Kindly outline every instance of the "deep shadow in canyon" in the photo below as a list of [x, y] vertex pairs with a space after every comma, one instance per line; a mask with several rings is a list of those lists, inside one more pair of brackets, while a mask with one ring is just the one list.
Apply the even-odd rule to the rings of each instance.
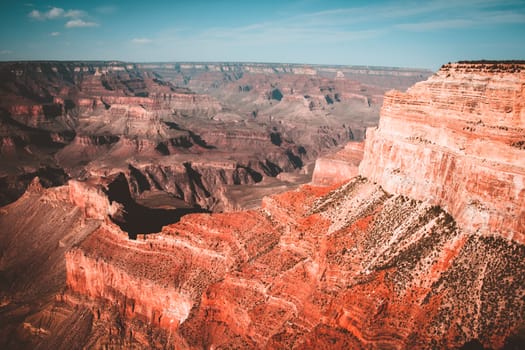
[[109, 185], [106, 193], [110, 201], [110, 203], [114, 201], [122, 205], [122, 207], [116, 215], [111, 216], [111, 219], [123, 230], [128, 233], [129, 239], [136, 239], [138, 234], [148, 234], [160, 232], [163, 226], [178, 222], [184, 215], [192, 213], [207, 213], [208, 211], [199, 207], [170, 209], [162, 209], [150, 208], [139, 204], [132, 198], [126, 177], [121, 173]]

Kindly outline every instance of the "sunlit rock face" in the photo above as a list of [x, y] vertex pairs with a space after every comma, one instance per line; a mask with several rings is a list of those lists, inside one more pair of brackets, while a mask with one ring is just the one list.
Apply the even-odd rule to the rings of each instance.
[[[525, 249], [520, 234], [524, 201], [509, 200], [484, 186], [496, 183], [523, 197], [521, 150], [513, 145], [520, 136], [515, 120], [506, 122], [505, 129], [482, 126], [479, 136], [462, 127], [464, 96], [473, 81], [505, 81], [505, 90], [514, 77], [507, 66], [494, 71], [480, 64], [446, 66], [427, 82], [417, 85], [406, 94], [392, 92], [388, 94], [379, 128], [368, 132], [361, 175], [338, 187], [303, 186], [298, 190], [265, 198], [261, 209], [236, 214], [188, 215], [180, 223], [166, 226], [161, 233], [131, 241], [100, 229], [66, 255], [70, 293], [116, 305], [132, 329], [141, 320], [175, 335], [162, 341], [179, 348], [453, 348], [476, 342], [495, 349], [514, 343], [514, 335], [523, 323], [525, 286]], [[512, 207], [519, 222], [475, 226], [484, 212], [479, 208], [470, 212], [472, 221], [466, 222], [460, 211], [457, 219], [442, 208], [460, 208], [465, 196], [472, 196], [492, 215], [502, 215], [496, 209], [502, 206]], [[341, 159], [352, 160], [352, 171], [357, 171], [361, 146], [352, 144], [316, 169], [318, 182], [352, 175], [336, 164]], [[488, 102], [497, 112], [499, 103], [519, 105], [522, 95], [509, 95], [501, 102]], [[446, 96], [449, 109], [437, 108], [439, 97]], [[498, 118], [479, 112], [486, 124]], [[487, 151], [481, 148], [480, 139], [493, 147]], [[455, 167], [443, 166], [442, 158], [455, 163]], [[441, 115], [443, 122], [432, 122], [432, 115]], [[470, 176], [475, 176], [478, 185], [469, 185]], [[497, 172], [503, 167], [515, 172]], [[464, 187], [446, 187], [456, 183]], [[501, 158], [495, 153], [500, 146]], [[477, 101], [486, 101], [482, 94]]]
[[359, 165], [362, 160], [363, 156], [364, 142], [350, 142], [341, 151], [317, 159], [312, 177], [312, 184], [317, 185], [332, 185], [346, 181], [358, 175], [359, 173]]
[[[515, 93], [514, 87], [523, 85], [522, 64], [512, 63], [486, 64], [466, 63], [447, 65], [425, 83], [419, 83], [406, 93], [389, 92], [378, 129], [369, 130], [364, 146], [351, 144], [316, 169], [321, 186], [310, 184], [288, 192], [265, 197], [260, 207], [242, 212], [186, 215], [177, 223], [165, 225], [158, 233], [130, 235], [115, 224], [117, 216], [132, 212], [130, 204], [116, 197], [147, 185], [168, 168], [144, 167], [135, 164], [117, 176], [101, 176], [99, 181], [70, 180], [67, 186], [45, 190], [36, 181], [18, 201], [0, 209], [0, 224], [16, 238], [0, 239], [2, 278], [13, 282], [10, 289], [3, 289], [0, 325], [7, 324], [2, 333], [5, 345], [25, 344], [27, 348], [44, 347], [211, 349], [312, 349], [457, 348], [475, 346], [487, 348], [517, 347], [522, 343], [525, 308], [525, 247], [522, 236], [524, 201], [502, 197], [500, 191], [523, 198], [523, 165], [520, 161], [523, 117], [507, 121], [504, 128], [492, 128], [490, 121], [502, 117], [498, 104], [521, 106], [523, 95]], [[473, 94], [469, 103], [492, 105], [479, 110], [479, 130], [463, 129], [468, 121], [464, 99]], [[479, 90], [488, 93], [490, 85], [507, 92], [475, 95], [469, 89], [480, 81], [487, 86]], [[478, 205], [468, 213], [473, 220], [467, 221], [462, 208], [464, 197], [477, 199]], [[28, 261], [39, 268], [18, 280], [9, 271], [21, 271]], [[359, 175], [340, 184], [326, 185], [332, 180], [355, 175], [362, 155]], [[58, 231], [52, 235], [44, 216], [54, 225], [64, 220]], [[53, 265], [60, 272], [51, 280], [44, 276]], [[38, 298], [21, 291], [28, 288], [40, 291]], [[224, 177], [245, 176], [230, 169]], [[336, 166], [334, 160], [346, 160], [347, 167]], [[82, 143], [104, 143], [108, 140], [81, 140]], [[75, 328], [75, 338], [62, 331]], [[508, 207], [515, 220], [506, 213], [498, 210]], [[481, 141], [492, 147], [485, 151]], [[27, 305], [21, 312], [15, 305]], [[504, 223], [492, 218], [505, 217]]]
[[420, 200], [429, 200], [442, 206], [451, 213], [463, 229], [473, 232], [498, 234], [521, 243], [525, 243], [525, 156], [524, 152], [525, 132], [525, 65], [521, 63], [458, 63], [445, 65], [436, 74], [426, 81], [417, 84], [405, 93], [393, 91], [386, 94], [378, 129], [368, 129], [364, 160], [360, 167], [360, 174], [379, 183], [389, 192], [402, 194]]
[[474, 234], [461, 230], [452, 217], [437, 206], [398, 195], [394, 197], [364, 178], [357, 178], [334, 190], [305, 186], [299, 190], [267, 198], [259, 210], [234, 214], [186, 215], [180, 223], [165, 227], [160, 234], [130, 240], [116, 231], [100, 228], [66, 254], [68, 292], [104, 305], [115, 305], [120, 315], [126, 319], [125, 326], [139, 337], [137, 321], [178, 335], [177, 346], [184, 348], [232, 347], [237, 348], [285, 347], [310, 348], [324, 344], [379, 348], [390, 347], [457, 347], [476, 338], [485, 346], [501, 347], [523, 320], [524, 246], [501, 237]]

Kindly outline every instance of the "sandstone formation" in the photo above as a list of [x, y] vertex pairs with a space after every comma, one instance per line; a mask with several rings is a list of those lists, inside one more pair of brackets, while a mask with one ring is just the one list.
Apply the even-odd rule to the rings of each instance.
[[350, 142], [341, 150], [336, 153], [325, 156], [317, 159], [315, 165], [312, 177], [312, 184], [320, 186], [325, 185], [333, 185], [347, 181], [359, 174], [359, 166], [363, 158], [364, 142]]
[[185, 348], [231, 347], [236, 348], [317, 348], [456, 347], [475, 339], [488, 347], [501, 347], [523, 320], [524, 246], [501, 237], [472, 234], [459, 229], [452, 217], [438, 207], [402, 196], [393, 196], [363, 178], [357, 178], [333, 191], [311, 187], [265, 199], [262, 209], [245, 213], [185, 216], [181, 222], [164, 228], [162, 233], [131, 241], [117, 231], [99, 229], [79, 246], [66, 254], [69, 290], [104, 304], [115, 305], [118, 314], [127, 319], [124, 334], [133, 334], [130, 345], [146, 338], [140, 325], [145, 323], [166, 332], [161, 341], [164, 345]]
[[404, 93], [394, 91], [386, 94], [378, 128], [368, 130], [364, 161], [360, 164], [360, 174], [381, 184], [387, 192], [402, 194], [420, 200], [430, 199], [434, 203], [443, 206], [457, 221], [463, 229], [475, 232], [496, 234], [525, 244], [525, 158], [523, 145], [525, 141], [525, 65], [516, 63], [467, 63], [445, 64], [437, 74], [426, 81], [417, 84]]
[[[0, 314], [1, 346], [33, 348], [155, 348], [200, 349], [204, 348], [267, 349], [502, 348], [520, 348], [525, 322], [525, 246], [522, 238], [524, 175], [522, 140], [524, 119], [521, 112], [524, 63], [468, 63], [446, 65], [425, 83], [419, 83], [406, 93], [388, 92], [378, 129], [369, 129], [364, 145], [351, 144], [334, 156], [319, 161], [314, 181], [324, 184], [333, 179], [354, 175], [364, 146], [359, 175], [341, 184], [318, 187], [310, 183], [292, 191], [265, 197], [260, 208], [241, 212], [187, 214], [176, 223], [165, 225], [159, 233], [136, 232], [133, 237], [114, 223], [155, 195], [151, 188], [162, 178], [187, 177], [198, 195], [192, 198], [197, 202], [205, 198], [204, 181], [193, 172], [214, 163], [186, 163], [183, 170], [161, 162], [141, 164], [141, 154], [115, 172], [100, 173], [98, 179], [69, 180], [69, 185], [45, 190], [36, 181], [18, 201], [0, 209], [0, 224], [7, 229], [9, 239], [0, 240], [2, 286]], [[232, 166], [220, 176], [228, 181], [251, 180], [249, 170]], [[33, 260], [15, 258], [36, 251], [39, 267], [25, 278], [16, 275]], [[42, 221], [44, 216], [52, 221], [65, 220], [60, 230], [50, 235]], [[465, 201], [476, 199], [479, 205], [467, 205], [471, 221], [466, 221]], [[475, 128], [469, 121], [473, 113], [484, 121]], [[51, 268], [62, 277], [50, 280], [44, 272]], [[171, 191], [187, 201], [185, 187]], [[273, 142], [288, 143], [282, 132]], [[22, 213], [28, 210], [37, 213], [27, 218]], [[87, 138], [83, 143], [107, 141]], [[24, 242], [36, 242], [29, 250]], [[343, 159], [345, 166], [333, 166]], [[34, 232], [31, 225], [42, 225]], [[513, 111], [504, 112], [509, 104]]]

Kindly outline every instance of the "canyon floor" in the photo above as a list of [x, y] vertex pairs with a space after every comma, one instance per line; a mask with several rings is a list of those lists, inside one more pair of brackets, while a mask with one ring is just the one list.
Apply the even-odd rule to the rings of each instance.
[[126, 64], [118, 62], [19, 62], [2, 64], [1, 151], [2, 162], [0, 224], [0, 347], [5, 348], [58, 349], [82, 348], [279, 349], [520, 348], [525, 338], [525, 117], [525, 62], [461, 62], [444, 65], [436, 74], [419, 70], [360, 67], [248, 64]]

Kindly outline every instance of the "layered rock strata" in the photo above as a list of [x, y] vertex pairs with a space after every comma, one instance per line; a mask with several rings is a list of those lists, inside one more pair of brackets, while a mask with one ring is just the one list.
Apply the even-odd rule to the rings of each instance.
[[417, 84], [405, 93], [393, 91], [386, 94], [378, 129], [368, 129], [364, 158], [360, 166], [360, 174], [381, 184], [386, 191], [405, 195], [420, 200], [430, 199], [434, 203], [443, 206], [457, 221], [462, 228], [474, 232], [497, 234], [525, 244], [525, 153], [523, 145], [525, 141], [525, 63], [469, 63], [445, 64], [436, 74], [426, 81]]
[[[427, 82], [417, 85], [405, 94], [394, 92], [388, 94], [379, 128], [368, 132], [360, 173], [370, 178], [358, 177], [334, 190], [303, 186], [300, 190], [264, 199], [262, 209], [238, 215], [187, 216], [181, 223], [165, 227], [155, 238], [131, 242], [108, 238], [108, 232], [99, 231], [68, 254], [68, 285], [73, 292], [117, 305], [133, 326], [139, 318], [176, 335], [177, 346], [184, 348], [230, 347], [237, 348], [358, 348], [457, 347], [473, 342], [496, 348], [512, 343], [512, 336], [524, 322], [525, 270], [521, 222], [523, 215], [523, 171], [518, 144], [522, 136], [521, 101], [521, 66], [517, 65], [518, 75], [504, 64], [499, 72], [492, 72], [483, 64], [458, 64], [445, 67]], [[145, 281], [168, 302], [158, 305], [158, 297], [148, 298], [134, 286], [145, 285]], [[471, 222], [465, 222], [463, 195], [469, 201], [477, 200], [478, 206], [469, 211]], [[498, 210], [506, 205], [518, 220], [502, 222], [491, 218], [511, 215]], [[478, 135], [468, 127], [474, 115], [484, 120]], [[172, 251], [162, 264], [154, 263], [150, 255], [161, 254], [165, 248]], [[112, 245], [119, 254], [98, 254], [95, 249]], [[483, 94], [488, 94], [489, 107], [476, 110], [474, 102], [486, 101]], [[189, 262], [195, 266], [195, 275], [180, 266]], [[456, 215], [459, 221], [442, 209], [439, 203]], [[518, 115], [508, 117], [507, 105]], [[468, 176], [473, 175], [478, 184], [468, 183]], [[500, 190], [506, 191], [508, 197], [500, 197]], [[126, 259], [132, 253], [138, 258]], [[475, 109], [466, 111], [467, 104]]]
[[165, 227], [160, 234], [130, 241], [116, 232], [100, 229], [66, 255], [69, 290], [104, 304], [117, 305], [120, 315], [128, 319], [125, 333], [139, 334], [138, 321], [170, 331], [177, 348], [231, 347], [236, 348], [287, 348], [348, 347], [355, 348], [458, 347], [475, 338], [485, 346], [501, 347], [523, 320], [524, 246], [501, 237], [473, 234], [460, 230], [451, 216], [436, 206], [402, 196], [391, 196], [380, 187], [362, 178], [357, 178], [335, 190], [306, 186], [297, 191], [267, 198], [262, 209], [238, 214], [188, 215], [178, 224]]
[[[429, 71], [365, 67], [346, 67], [336, 74], [335, 67], [312, 67], [282, 64], [175, 64], [141, 65], [119, 62], [5, 62], [0, 65], [0, 156], [3, 166], [0, 170], [0, 204], [8, 203], [20, 196], [32, 178], [37, 174], [45, 185], [61, 185], [71, 178], [81, 179], [116, 176], [131, 166], [157, 168], [166, 162], [177, 161], [174, 167], [181, 168], [187, 163], [196, 164], [202, 159], [214, 165], [197, 174], [214, 182], [222, 177], [217, 189], [205, 188], [210, 196], [199, 193], [184, 193], [185, 205], [197, 204], [210, 210], [229, 210], [243, 205], [236, 197], [247, 198], [245, 188], [266, 179], [263, 187], [277, 190], [294, 186], [276, 176], [282, 173], [295, 173], [284, 177], [293, 177], [296, 181], [307, 182], [313, 162], [317, 157], [353, 139], [363, 139], [365, 127], [376, 124], [383, 92], [392, 87], [404, 88], [428, 75]], [[181, 183], [149, 184], [170, 195], [169, 187], [189, 188], [191, 180]], [[240, 180], [229, 181], [230, 164], [235, 164]], [[46, 169], [60, 170], [66, 176], [52, 176]], [[243, 171], [249, 172], [254, 181], [243, 181]], [[131, 192], [137, 201], [142, 193]], [[215, 164], [227, 164], [225, 169]], [[257, 188], [253, 192], [265, 193]]]
[[316, 159], [315, 166], [312, 177], [312, 184], [320, 186], [325, 185], [333, 185], [347, 181], [359, 174], [359, 165], [363, 157], [364, 142], [349, 142], [341, 151]]
[[[18, 317], [14, 309], [0, 309], [13, 320], [23, 318], [25, 334], [33, 346], [104, 347], [201, 349], [205, 348], [268, 349], [356, 348], [456, 348], [473, 346], [495, 348], [519, 346], [525, 322], [525, 246], [520, 235], [524, 203], [514, 199], [523, 196], [523, 165], [519, 160], [523, 121], [520, 108], [524, 95], [516, 93], [523, 79], [521, 64], [464, 63], [444, 66], [438, 74], [404, 94], [389, 92], [379, 128], [368, 132], [360, 174], [341, 186], [321, 187], [307, 185], [290, 192], [264, 198], [261, 208], [239, 213], [185, 215], [180, 222], [166, 226], [157, 235], [138, 235], [133, 241], [107, 218], [120, 207], [105, 198], [99, 183], [71, 182], [69, 191], [36, 189], [35, 200], [48, 193], [58, 193], [80, 217], [97, 217], [95, 225], [65, 255], [67, 291], [59, 294], [58, 301]], [[470, 88], [479, 83], [481, 92], [491, 91], [489, 99], [474, 99], [493, 107], [478, 110], [483, 120], [504, 119], [508, 114], [498, 114], [500, 103], [510, 104], [521, 113], [501, 129], [482, 127], [477, 138], [470, 130], [460, 128], [466, 115], [464, 101]], [[462, 210], [451, 216], [461, 195], [479, 200], [479, 207], [470, 212], [473, 222], [466, 222]], [[516, 214], [517, 221], [499, 222], [490, 218], [502, 216], [501, 206]], [[58, 330], [72, 324], [80, 336], [75, 340]], [[11, 209], [22, 204], [15, 203], [1, 212], [0, 220], [10, 221]], [[40, 210], [55, 213], [58, 201], [53, 201]], [[448, 196], [433, 189], [451, 185]], [[466, 182], [469, 169], [478, 182]], [[481, 147], [480, 140], [493, 147], [488, 151]], [[500, 197], [502, 188], [512, 198]], [[449, 102], [450, 112], [440, 105]], [[477, 225], [482, 218], [490, 224]], [[30, 205], [25, 197], [19, 202]], [[509, 147], [519, 153], [507, 152]]]

